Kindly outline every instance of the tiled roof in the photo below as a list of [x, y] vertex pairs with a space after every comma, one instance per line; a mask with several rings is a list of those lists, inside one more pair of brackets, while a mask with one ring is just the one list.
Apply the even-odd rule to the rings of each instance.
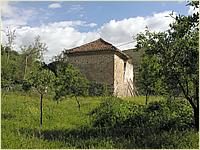
[[90, 51], [94, 51], [109, 50], [114, 50], [118, 49], [111, 44], [107, 42], [100, 38], [101, 39], [98, 39], [89, 43], [83, 45], [78, 47], [73, 48], [68, 50], [70, 52], [77, 52]]
[[103, 51], [113, 51], [119, 53], [120, 55], [124, 55], [122, 56], [127, 59], [130, 58], [124, 53], [120, 51], [122, 50], [120, 50], [111, 44], [107, 42], [100, 38], [101, 39], [98, 39], [89, 43], [85, 44], [81, 46], [66, 50], [65, 53], [66, 54], [78, 53], [87, 52]]

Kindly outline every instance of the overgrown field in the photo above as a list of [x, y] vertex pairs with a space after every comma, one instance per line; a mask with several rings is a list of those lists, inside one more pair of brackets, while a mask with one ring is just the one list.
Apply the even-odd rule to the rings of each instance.
[[[40, 113], [39, 106], [39, 96], [35, 95], [26, 96], [19, 93], [10, 93], [6, 95], [2, 92], [1, 107], [1, 132], [2, 136], [1, 143], [2, 148], [75, 148], [198, 148], [198, 133], [193, 128], [192, 112], [190, 106], [185, 103], [179, 101], [175, 102], [152, 102], [146, 107], [139, 99], [144, 102], [143, 97], [137, 98], [129, 98], [126, 100], [110, 97], [111, 98], [101, 97], [92, 97], [80, 98], [81, 108], [79, 112], [75, 99], [66, 99], [58, 103], [58, 104], [50, 99], [44, 99], [43, 110], [43, 127], [40, 131], [39, 124], [39, 117]], [[154, 101], [155, 97], [151, 97], [149, 101]]]

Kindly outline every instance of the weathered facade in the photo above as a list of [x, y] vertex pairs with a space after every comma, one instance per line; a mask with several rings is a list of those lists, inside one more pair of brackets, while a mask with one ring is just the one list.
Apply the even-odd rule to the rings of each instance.
[[69, 50], [66, 50], [65, 53], [69, 62], [76, 67], [79, 68], [82, 73], [86, 76], [88, 80], [106, 84], [111, 86], [113, 94], [120, 97], [131, 96], [135, 96], [135, 89], [136, 91], [133, 81], [133, 65], [132, 65], [129, 57], [111, 44], [107, 42], [102, 39], [98, 39], [98, 40], [92, 42]]

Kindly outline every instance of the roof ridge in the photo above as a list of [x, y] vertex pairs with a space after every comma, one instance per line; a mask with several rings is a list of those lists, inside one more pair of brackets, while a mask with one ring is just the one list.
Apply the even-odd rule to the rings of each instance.
[[117, 48], [110, 43], [101, 38], [97, 39], [93, 41], [87, 43], [73, 48], [67, 49], [65, 50], [72, 51], [76, 49], [78, 49], [84, 47], [90, 46], [96, 43], [98, 43], [98, 41], [99, 41], [105, 44], [105, 47], [107, 45], [108, 46], [112, 46], [109, 48], [115, 49], [113, 50], [118, 50], [118, 48]]
[[[114, 46], [112, 44], [106, 41], [104, 39], [100, 38], [82, 45], [81, 46], [85, 46], [85, 45], [91, 44], [100, 41], [106, 44]], [[80, 47], [80, 46], [79, 46]], [[75, 48], [76, 48], [76, 47]]]
[[95, 41], [98, 41], [99, 40], [105, 43], [106, 44], [114, 46], [112, 44], [108, 42], [101, 38], [100, 38]]
[[125, 58], [128, 59], [129, 57], [119, 49], [110, 43], [106, 41], [101, 38], [98, 39], [93, 41], [80, 46], [69, 49], [68, 50], [66, 49], [64, 53], [68, 54], [75, 53], [95, 52], [102, 51], [100, 52], [105, 51], [112, 51], [116, 52], [121, 55]]

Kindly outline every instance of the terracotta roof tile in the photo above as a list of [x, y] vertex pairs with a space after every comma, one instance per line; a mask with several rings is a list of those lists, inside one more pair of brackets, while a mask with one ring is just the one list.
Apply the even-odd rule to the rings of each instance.
[[66, 50], [65, 53], [66, 54], [86, 52], [104, 51], [114, 51], [118, 53], [121, 53], [119, 54], [124, 56], [123, 57], [127, 59], [130, 58], [124, 53], [120, 51], [122, 50], [120, 50], [111, 44], [107, 42], [100, 38], [101, 39], [98, 39], [89, 43], [82, 45], [81, 46]]

